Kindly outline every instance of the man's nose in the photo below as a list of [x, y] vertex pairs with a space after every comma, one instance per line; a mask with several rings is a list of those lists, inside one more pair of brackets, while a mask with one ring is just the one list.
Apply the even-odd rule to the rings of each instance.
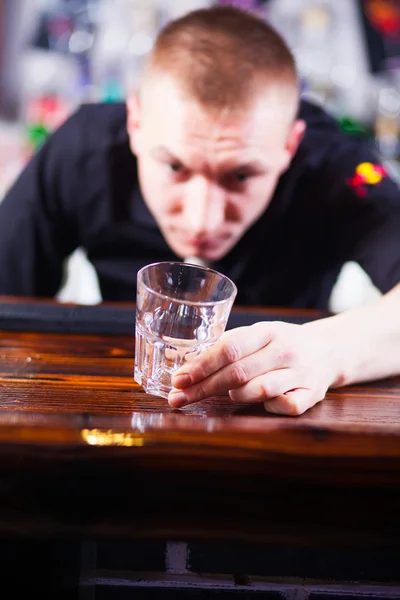
[[211, 182], [207, 179], [198, 177], [187, 183], [184, 200], [184, 217], [187, 228], [192, 234], [197, 234], [210, 232], [218, 229], [223, 223], [225, 216], [225, 192], [217, 183]]

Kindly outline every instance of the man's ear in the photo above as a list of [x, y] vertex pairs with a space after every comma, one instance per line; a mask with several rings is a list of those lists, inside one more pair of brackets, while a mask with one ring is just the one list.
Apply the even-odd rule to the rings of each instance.
[[127, 130], [129, 135], [132, 152], [137, 153], [137, 135], [139, 131], [140, 127], [140, 107], [138, 95], [134, 92], [131, 92], [127, 97], [126, 103], [127, 109]]
[[306, 123], [304, 120], [298, 119], [292, 124], [289, 134], [286, 146], [286, 149], [290, 156], [290, 159], [292, 159], [296, 152], [302, 140], [306, 130]]

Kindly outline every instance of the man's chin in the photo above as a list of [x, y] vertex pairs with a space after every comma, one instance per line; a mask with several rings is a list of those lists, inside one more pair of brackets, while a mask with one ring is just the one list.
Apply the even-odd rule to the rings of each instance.
[[178, 236], [170, 235], [166, 235], [164, 231], [165, 238], [168, 244], [175, 254], [183, 259], [192, 257], [196, 257], [206, 262], [214, 262], [223, 258], [232, 248], [235, 244], [236, 240], [234, 236], [219, 240], [219, 243], [199, 244], [194, 243], [192, 244], [178, 238]]
[[214, 262], [219, 260], [223, 258], [229, 251], [231, 249], [231, 245], [223, 247], [209, 248], [183, 247], [175, 248], [174, 250], [176, 254], [184, 259], [191, 258], [195, 257], [206, 263]]
[[211, 262], [215, 262], [222, 259], [228, 252], [230, 250], [219, 249], [215, 249], [200, 253], [199, 259], [200, 258], [206, 262], [210, 263]]

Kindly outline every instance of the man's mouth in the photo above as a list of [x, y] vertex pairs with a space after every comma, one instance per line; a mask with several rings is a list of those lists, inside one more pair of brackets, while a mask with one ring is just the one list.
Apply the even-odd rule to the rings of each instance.
[[213, 237], [198, 236], [194, 236], [188, 235], [186, 232], [179, 235], [179, 240], [185, 245], [194, 248], [204, 250], [210, 249], [218, 247], [230, 237], [229, 235], [220, 235]]

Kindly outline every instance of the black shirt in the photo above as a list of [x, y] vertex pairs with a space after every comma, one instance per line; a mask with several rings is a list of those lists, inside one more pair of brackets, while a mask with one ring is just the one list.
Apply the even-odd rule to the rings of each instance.
[[[124, 104], [92, 104], [83, 106], [56, 131], [30, 161], [0, 205], [0, 295], [55, 296], [62, 283], [64, 259], [78, 247], [84, 248], [97, 273], [103, 300], [136, 300], [136, 273], [143, 265], [160, 260], [179, 260], [166, 243], [144, 202], [138, 186], [136, 161], [130, 150], [126, 128], [126, 108]], [[334, 119], [315, 106], [302, 101], [299, 116], [307, 122], [306, 134], [289, 168], [281, 177], [269, 207], [229, 253], [213, 266], [233, 279], [238, 287], [237, 304], [297, 307], [326, 309], [333, 286], [344, 262], [357, 261], [383, 293], [400, 281], [400, 190], [381, 168], [368, 142], [341, 132]]]

